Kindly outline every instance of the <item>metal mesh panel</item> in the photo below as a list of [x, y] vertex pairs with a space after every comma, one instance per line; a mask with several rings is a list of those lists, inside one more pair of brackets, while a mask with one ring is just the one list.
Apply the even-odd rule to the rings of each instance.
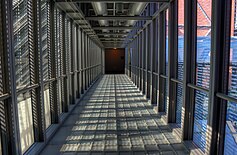
[[42, 0], [41, 3], [41, 40], [42, 48], [43, 62], [42, 66], [43, 74], [43, 79], [46, 80], [49, 78], [49, 61], [49, 50], [48, 46], [50, 45], [50, 42], [48, 42], [49, 34], [49, 19], [48, 21], [49, 15], [49, 6], [46, 0]]
[[30, 83], [30, 78], [29, 74], [30, 70], [29, 65], [29, 51], [30, 51], [29, 47], [30, 43], [28, 42], [33, 38], [29, 38], [29, 34], [33, 32], [28, 31], [32, 26], [32, 24], [28, 22], [31, 21], [32, 18], [30, 13], [31, 11], [30, 5], [31, 1], [25, 1], [13, 0], [13, 20], [14, 40], [14, 45], [15, 59], [16, 79], [16, 83], [17, 87], [21, 87], [28, 86]]
[[1, 15], [2, 9], [1, 11], [2, 7], [2, 3], [0, 3], [0, 95], [3, 94], [3, 77], [2, 66], [3, 52], [3, 35], [2, 30], [3, 32], [2, 27], [2, 22], [3, 24], [2, 17], [2, 13]]

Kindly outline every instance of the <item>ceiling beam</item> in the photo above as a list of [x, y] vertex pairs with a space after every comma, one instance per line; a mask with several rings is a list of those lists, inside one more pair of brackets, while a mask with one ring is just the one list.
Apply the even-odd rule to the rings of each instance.
[[103, 43], [123, 43], [125, 41], [100, 41]]
[[127, 33], [97, 33], [98, 36], [113, 35], [122, 36], [127, 36], [129, 34]]
[[119, 37], [115, 38], [117, 37], [111, 37], [113, 38], [109, 37], [110, 38], [105, 37], [101, 37], [101, 39], [99, 36], [99, 39], [102, 40], [108, 39], [111, 40], [119, 39], [117, 40], [124, 39], [127, 37]]
[[130, 27], [122, 26], [118, 26], [112, 27], [114, 26], [110, 26], [106, 27], [91, 27], [95, 30], [129, 30], [136, 29], [140, 29], [143, 27]]
[[130, 20], [152, 20], [152, 16], [91, 16], [89, 17], [85, 17], [86, 20], [91, 20], [95, 21], [102, 20], [120, 20], [124, 21], [125, 19], [125, 21]]
[[170, 0], [128, 0], [130, 1], [126, 0], [69, 0], [71, 1], [65, 0], [54, 0], [57, 2], [71, 2], [84, 3], [99, 2], [104, 2], [108, 3], [108, 2], [112, 3], [116, 2], [116, 3], [120, 2], [121, 3], [129, 3], [144, 2], [148, 3], [161, 2], [170, 2]]

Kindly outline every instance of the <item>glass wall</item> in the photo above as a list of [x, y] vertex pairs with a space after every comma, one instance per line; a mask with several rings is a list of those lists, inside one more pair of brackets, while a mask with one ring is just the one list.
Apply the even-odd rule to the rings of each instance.
[[[15, 61], [16, 79], [16, 88], [19, 90], [27, 87], [31, 85], [30, 72], [30, 49], [29, 51], [30, 42], [29, 37], [31, 25], [29, 17], [33, 15], [32, 14], [26, 10], [29, 10], [29, 6], [31, 6], [25, 1], [17, 0], [13, 0], [13, 26], [14, 38], [13, 42], [14, 46]], [[34, 142], [33, 123], [31, 95], [31, 92], [24, 92], [26, 93], [22, 93], [17, 96], [18, 110], [18, 116], [20, 137], [21, 151], [24, 153]]]
[[[196, 62], [196, 85], [202, 88], [209, 88], [210, 70], [210, 66], [211, 44], [211, 12], [212, 0], [208, 0], [204, 1], [202, 0], [198, 0], [197, 3], [197, 34]], [[205, 92], [196, 91], [195, 98], [195, 102], [194, 123], [194, 127], [193, 140], [198, 146], [199, 147], [204, 151], [205, 150], [206, 142], [206, 133], [207, 123], [208, 101], [208, 94], [204, 93]]]
[[[42, 63], [43, 77], [43, 81], [47, 81], [48, 80], [50, 76], [49, 67], [49, 52], [50, 52], [48, 44], [49, 38], [49, 5], [47, 2], [47, 0], [42, 0], [41, 3], [41, 37], [42, 47], [41, 45], [42, 51]], [[49, 85], [45, 85], [44, 90], [44, 104], [45, 120], [46, 128], [48, 128], [51, 124], [50, 104], [49, 87]]]
[[[183, 77], [184, 61], [184, 25], [184, 0], [179, 0], [178, 3], [178, 46], [177, 63], [177, 79], [181, 81], [183, 81]], [[179, 84], [177, 85], [176, 102], [176, 122], [181, 128], [181, 116], [182, 112], [183, 94], [183, 88], [181, 84]]]
[[[192, 1], [179, 0], [170, 2], [171, 5], [166, 6], [158, 5], [160, 8], [157, 18], [157, 27], [158, 31], [157, 38], [154, 42], [159, 44], [158, 52], [158, 59], [152, 61], [157, 61], [157, 73], [155, 73], [159, 78], [157, 79], [158, 89], [158, 113], [162, 115], [164, 111], [163, 106], [165, 103], [166, 121], [173, 123], [177, 123], [179, 128], [178, 131], [182, 131], [183, 137], [194, 142], [196, 148], [203, 153], [208, 154], [212, 151], [220, 151], [224, 150], [224, 155], [229, 155], [236, 154], [237, 150], [237, 71], [237, 0], [227, 1], [200, 0]], [[177, 54], [177, 67], [175, 78], [168, 70], [168, 64], [172, 66], [169, 69], [172, 69], [173, 62], [169, 62], [168, 55], [169, 51], [172, 54]], [[143, 43], [146, 38], [146, 34], [149, 24], [137, 35], [141, 36], [141, 45], [143, 50], [146, 45]], [[168, 36], [169, 32], [174, 32], [177, 37], [177, 42]], [[225, 126], [225, 133], [220, 128], [212, 130], [216, 124]], [[178, 32], [173, 31], [173, 25], [168, 25], [175, 22], [178, 24]], [[176, 5], [177, 1], [178, 19], [173, 19], [176, 15], [176, 9], [172, 8]], [[214, 149], [211, 147], [223, 144], [222, 139], [224, 136], [224, 145]], [[228, 50], [229, 42], [229, 27], [231, 28], [230, 37], [230, 50]], [[214, 141], [209, 138], [213, 136], [220, 141]], [[219, 18], [219, 14], [217, 8], [222, 10], [220, 14], [223, 18]], [[141, 50], [142, 60], [146, 55]], [[172, 90], [169, 94], [167, 93], [168, 87]], [[177, 50], [172, 48], [178, 43]], [[229, 14], [231, 11], [231, 23], [229, 20]], [[152, 88], [156, 87], [152, 81]], [[176, 101], [176, 105], [174, 106], [173, 101]], [[211, 53], [211, 48], [213, 48], [213, 53]], [[184, 27], [187, 32], [184, 33]], [[175, 118], [173, 112], [176, 112]], [[163, 18], [165, 11], [165, 19]], [[211, 60], [216, 62], [211, 63]], [[192, 4], [194, 1], [196, 5]], [[184, 8], [188, 6], [191, 8]], [[222, 80], [228, 78], [228, 80]], [[221, 79], [221, 81], [216, 80]], [[167, 102], [169, 100], [172, 102]]]
[[[65, 102], [71, 99], [71, 103], [75, 102], [74, 94], [78, 97], [81, 95], [79, 91], [81, 85], [91, 85], [99, 76], [101, 72], [102, 51], [101, 47], [96, 44], [91, 40], [89, 35], [72, 19], [62, 10], [53, 2], [46, 0], [42, 0], [38, 2], [30, 0], [4, 0], [0, 2], [0, 114], [1, 118], [0, 137], [0, 154], [32, 154], [36, 152], [35, 148], [41, 148], [42, 144], [46, 144], [51, 136], [65, 119], [61, 114], [69, 112], [65, 108]], [[83, 32], [83, 37], [90, 41], [94, 48], [87, 48], [87, 55], [81, 49], [86, 46], [87, 42], [80, 37]], [[88, 62], [86, 66], [81, 64], [85, 54], [88, 60], [94, 60], [94, 64]], [[82, 74], [82, 70], [87, 70], [83, 79], [78, 75]], [[69, 88], [64, 82], [69, 78]], [[63, 26], [64, 14], [67, 22]], [[93, 78], [88, 74], [93, 71]], [[69, 105], [71, 111], [73, 105]], [[72, 27], [74, 32], [72, 38]], [[63, 45], [67, 44], [67, 48]], [[70, 94], [66, 95], [67, 91]]]
[[[228, 95], [236, 99], [237, 99], [237, 32], [237, 8], [236, 10], [237, 4], [237, 0], [233, 0], [232, 3], [231, 22], [230, 44], [229, 66], [229, 72], [228, 91]], [[236, 153], [237, 151], [237, 102], [233, 102], [229, 101], [227, 104], [226, 120], [225, 133], [225, 137], [224, 154], [227, 155], [231, 155]]]
[[[165, 49], [165, 75], [167, 78], [168, 74], [168, 62], [169, 64], [168, 60], [169, 46], [169, 37], [168, 39], [169, 33], [169, 10], [167, 9], [166, 13], [165, 11], [166, 27], [165, 25], [166, 31], [166, 41], [165, 46], [166, 44]], [[165, 83], [164, 99], [164, 112], [167, 113], [168, 107], [167, 109], [169, 100], [168, 93], [168, 79], [166, 78], [167, 79], [163, 79], [164, 85]]]

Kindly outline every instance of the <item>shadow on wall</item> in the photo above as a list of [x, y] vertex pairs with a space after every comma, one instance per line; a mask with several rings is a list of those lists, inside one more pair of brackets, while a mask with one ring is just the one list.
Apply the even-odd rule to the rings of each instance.
[[105, 49], [105, 74], [124, 74], [125, 72], [125, 49], [123, 48], [117, 48], [119, 49], [115, 48], [107, 48], [109, 49]]

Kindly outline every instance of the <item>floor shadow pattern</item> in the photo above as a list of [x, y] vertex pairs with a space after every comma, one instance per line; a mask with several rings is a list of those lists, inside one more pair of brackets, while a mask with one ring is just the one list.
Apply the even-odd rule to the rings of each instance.
[[63, 125], [48, 144], [41, 154], [46, 155], [48, 154], [53, 155], [59, 154], [68, 155], [101, 155], [99, 154], [106, 155], [154, 155], [165, 154], [170, 155], [175, 154], [182, 155], [189, 154], [189, 150], [185, 146], [176, 136], [172, 134], [172, 130], [165, 124], [146, 99], [129, 79], [126, 75], [104, 75], [88, 92]]

